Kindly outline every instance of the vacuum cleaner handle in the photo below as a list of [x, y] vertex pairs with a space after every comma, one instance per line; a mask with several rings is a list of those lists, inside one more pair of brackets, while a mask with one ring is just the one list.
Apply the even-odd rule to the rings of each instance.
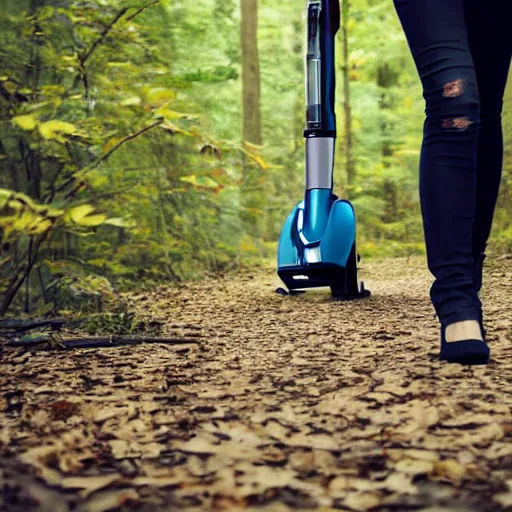
[[340, 15], [340, 5], [339, 0], [328, 0], [327, 3], [329, 7], [330, 26], [331, 34], [332, 38], [334, 38], [336, 34], [340, 27], [341, 16]]
[[334, 57], [335, 45], [334, 38], [340, 26], [340, 11], [339, 0], [308, 0], [307, 9], [307, 25], [306, 88], [307, 104], [305, 137], [336, 137], [336, 122], [334, 110], [335, 92], [335, 72]]

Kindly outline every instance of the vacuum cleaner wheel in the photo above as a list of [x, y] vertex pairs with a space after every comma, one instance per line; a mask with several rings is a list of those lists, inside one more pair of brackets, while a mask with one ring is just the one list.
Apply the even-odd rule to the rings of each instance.
[[364, 290], [364, 285], [360, 291], [357, 273], [357, 262], [361, 260], [359, 256], [356, 252], [356, 248], [354, 243], [348, 258], [344, 274], [336, 279], [330, 286], [333, 298], [340, 299], [350, 299], [359, 298], [363, 296], [368, 296], [369, 294], [368, 290]]

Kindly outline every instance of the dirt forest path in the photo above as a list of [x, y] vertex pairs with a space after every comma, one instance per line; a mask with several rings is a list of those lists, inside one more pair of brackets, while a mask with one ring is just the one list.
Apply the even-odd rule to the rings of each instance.
[[132, 304], [149, 319], [163, 320], [165, 335], [197, 338], [197, 345], [142, 345], [95, 349], [31, 352], [3, 347], [0, 404], [0, 510], [9, 512], [38, 510], [50, 512], [254, 510], [258, 511], [333, 510], [356, 511], [512, 511], [512, 260], [489, 261], [484, 274], [483, 304], [492, 360], [488, 366], [466, 367], [437, 361], [439, 329], [428, 296], [430, 278], [423, 257], [362, 261], [360, 274], [373, 296], [358, 302], [332, 302], [327, 290], [285, 297], [274, 292], [279, 284], [272, 263], [224, 277], [132, 295]]

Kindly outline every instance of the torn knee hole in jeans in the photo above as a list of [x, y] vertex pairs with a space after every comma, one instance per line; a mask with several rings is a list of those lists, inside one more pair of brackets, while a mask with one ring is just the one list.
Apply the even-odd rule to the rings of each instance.
[[475, 122], [470, 120], [467, 116], [464, 117], [452, 118], [443, 120], [442, 125], [443, 128], [451, 128], [463, 130], [467, 129], [470, 125]]
[[[464, 79], [460, 78], [455, 80], [444, 84], [443, 97], [457, 97], [461, 96], [464, 92]], [[442, 128], [450, 128], [454, 129], [463, 130], [467, 129], [475, 121], [471, 121], [467, 116], [445, 119], [444, 119], [442, 123]]]
[[464, 90], [463, 79], [459, 78], [451, 82], [446, 83], [444, 86], [443, 97], [457, 97], [463, 94]]

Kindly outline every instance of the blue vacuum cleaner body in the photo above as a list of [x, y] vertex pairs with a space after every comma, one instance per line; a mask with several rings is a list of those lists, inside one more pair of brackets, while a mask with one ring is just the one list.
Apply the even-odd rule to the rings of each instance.
[[351, 299], [369, 296], [370, 292], [364, 289], [364, 283], [359, 283], [357, 276], [357, 264], [360, 258], [356, 251], [356, 222], [354, 209], [349, 201], [340, 199], [333, 192], [333, 174], [336, 131], [336, 120], [334, 108], [335, 94], [334, 40], [340, 25], [339, 0], [308, 0], [307, 5], [306, 103], [305, 152], [305, 175], [306, 187], [304, 199], [294, 207], [284, 223], [278, 246], [278, 275], [290, 291], [326, 286], [331, 288], [333, 296], [340, 299]]

